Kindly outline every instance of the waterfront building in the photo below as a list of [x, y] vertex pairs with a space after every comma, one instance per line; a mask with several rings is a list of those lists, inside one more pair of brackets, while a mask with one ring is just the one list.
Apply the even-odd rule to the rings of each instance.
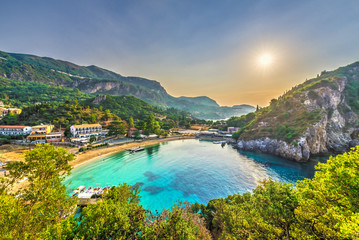
[[47, 134], [51, 133], [54, 127], [54, 125], [40, 125], [36, 126], [33, 126], [32, 129], [31, 133], [27, 138], [27, 140], [31, 142], [33, 141], [42, 142], [46, 142], [47, 139], [46, 138]]
[[135, 132], [139, 129], [136, 128], [129, 128], [127, 132], [127, 137], [134, 137]]
[[31, 133], [32, 129], [30, 126], [20, 126], [4, 125], [0, 125], [0, 134], [3, 135], [27, 135]]
[[60, 142], [64, 140], [64, 131], [61, 131], [57, 132], [53, 132], [46, 134], [45, 138], [46, 142]]
[[92, 135], [97, 136], [105, 134], [102, 131], [102, 126], [99, 124], [83, 124], [81, 125], [74, 125], [70, 127], [70, 131], [73, 137], [78, 138], [88, 138]]

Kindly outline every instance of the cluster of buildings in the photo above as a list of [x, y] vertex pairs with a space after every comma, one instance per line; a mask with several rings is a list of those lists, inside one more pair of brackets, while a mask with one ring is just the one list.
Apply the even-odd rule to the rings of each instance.
[[201, 131], [199, 134], [199, 136], [206, 137], [216, 137], [227, 138], [231, 138], [232, 136], [233, 135], [225, 131], [221, 131], [217, 129], [210, 129], [207, 131]]
[[183, 135], [193, 135], [201, 137], [208, 137], [215, 138], [213, 137], [226, 138], [232, 138], [232, 134], [240, 129], [237, 127], [229, 127], [228, 126], [227, 131], [223, 131], [216, 129], [209, 129], [204, 131], [198, 130], [189, 129], [183, 130], [178, 130], [178, 134], [179, 133]]
[[[64, 142], [65, 138], [64, 131], [53, 131], [54, 127], [53, 125], [24, 126], [0, 125], [0, 134], [10, 136], [23, 135], [27, 135], [26, 140], [31, 143], [35, 143], [37, 142], [41, 143], [48, 142]], [[95, 137], [107, 135], [107, 131], [103, 131], [101, 124], [84, 124], [80, 125], [74, 125], [70, 127], [70, 131], [72, 136], [71, 142], [80, 142], [84, 143], [89, 141], [90, 138], [93, 134]]]

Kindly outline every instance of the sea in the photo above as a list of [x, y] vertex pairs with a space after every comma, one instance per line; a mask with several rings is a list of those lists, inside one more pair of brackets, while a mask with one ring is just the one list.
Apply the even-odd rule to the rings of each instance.
[[196, 202], [206, 204], [212, 199], [219, 198], [224, 198], [232, 194], [239, 194], [252, 191], [262, 180], [270, 178], [277, 181], [292, 183], [294, 187], [298, 180], [313, 177], [316, 165], [320, 162], [325, 162], [329, 157], [317, 157], [305, 163], [301, 163], [265, 154], [238, 151], [230, 145], [215, 144], [211, 141], [201, 141], [197, 139], [188, 139], [161, 143], [146, 147], [144, 151], [132, 153], [128, 151], [119, 152], [88, 163], [73, 170], [70, 176], [66, 178], [64, 182], [67, 187], [69, 194], [80, 185], [85, 185], [86, 187], [109, 186], [125, 183], [138, 186], [140, 189], [141, 203], [143, 207], [153, 212], [171, 208], [176, 203], [186, 201], [190, 203]]

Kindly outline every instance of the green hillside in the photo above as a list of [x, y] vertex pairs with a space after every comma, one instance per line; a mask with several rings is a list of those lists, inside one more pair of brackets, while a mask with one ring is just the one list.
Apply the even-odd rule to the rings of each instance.
[[94, 96], [81, 92], [77, 89], [73, 89], [65, 87], [52, 85], [36, 82], [26, 82], [0, 77], [0, 99], [6, 104], [21, 108], [32, 105], [36, 103], [48, 103], [59, 104], [68, 101], [76, 100], [81, 101], [95, 97]]
[[173, 109], [162, 109], [151, 105], [142, 100], [132, 96], [119, 96], [101, 95], [97, 96], [81, 92], [77, 89], [75, 89], [36, 82], [14, 80], [0, 77], [0, 99], [5, 105], [22, 108], [22, 113], [18, 116], [8, 116], [1, 120], [0, 123], [9, 124], [15, 124], [36, 125], [42, 123], [52, 123], [57, 127], [67, 128], [73, 124], [94, 123], [110, 120], [117, 120], [119, 119], [128, 120], [131, 116], [139, 127], [143, 127], [143, 121], [151, 114], [158, 117], [168, 116], [160, 121], [161, 127], [167, 130], [174, 127], [187, 125], [192, 121], [197, 122], [189, 117], [189, 113]]

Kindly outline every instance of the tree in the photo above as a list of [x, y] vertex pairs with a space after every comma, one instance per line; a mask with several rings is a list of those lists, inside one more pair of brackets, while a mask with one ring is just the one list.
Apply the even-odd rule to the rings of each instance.
[[114, 116], [109, 109], [107, 109], [103, 112], [105, 113], [103, 117], [103, 120], [108, 120], [113, 118]]
[[91, 115], [89, 122], [92, 123], [97, 123], [97, 118], [95, 114], [94, 113], [92, 114]]
[[141, 135], [139, 131], [137, 129], [134, 133], [134, 139], [135, 139], [138, 140], [136, 139], [141, 139]]
[[146, 123], [145, 121], [144, 132], [145, 135], [149, 135], [153, 133], [160, 135], [160, 132], [161, 128], [159, 122], [155, 120], [154, 116], [155, 115], [151, 114], [147, 117]]
[[96, 136], [95, 135], [91, 135], [89, 141], [91, 143], [95, 141], [96, 141]]
[[240, 136], [240, 131], [236, 131], [238, 132], [234, 132], [232, 135], [232, 138], [236, 140], [237, 142]]
[[207, 222], [211, 222], [212, 232], [217, 233], [222, 239], [291, 239], [293, 228], [293, 223], [295, 222], [294, 211], [297, 205], [297, 199], [293, 192], [292, 184], [276, 182], [269, 180], [264, 180], [258, 187], [253, 190], [253, 194], [249, 193], [245, 193], [242, 195], [237, 194], [229, 196], [225, 199], [219, 199], [213, 200], [208, 203], [208, 210], [203, 211], [207, 216]]
[[204, 220], [199, 217], [199, 214], [191, 212], [188, 203], [179, 203], [178, 205], [174, 205], [171, 210], [165, 210], [159, 215], [154, 217], [150, 215], [148, 223], [144, 232], [143, 233], [143, 238], [146, 239], [211, 239], [211, 236], [208, 230], [206, 229]]
[[129, 125], [129, 128], [134, 128], [134, 120], [131, 116], [129, 119], [129, 123], [128, 121]]
[[330, 157], [326, 164], [319, 163], [313, 179], [306, 179], [297, 183], [297, 192], [299, 203], [296, 213], [299, 223], [297, 234], [300, 236], [311, 236], [318, 239], [354, 239], [359, 238], [359, 215], [359, 146], [346, 153], [334, 157]]
[[109, 135], [118, 135], [125, 134], [127, 129], [127, 124], [123, 121], [112, 121], [109, 126]]
[[[2, 237], [6, 236], [13, 239], [40, 238], [41, 233], [45, 231], [47, 228], [60, 223], [69, 216], [75, 213], [75, 202], [66, 194], [66, 188], [62, 183], [64, 177], [70, 173], [71, 169], [69, 162], [75, 157], [62, 148], [56, 148], [49, 144], [43, 144], [26, 153], [25, 162], [15, 162], [8, 165], [10, 172], [10, 185], [22, 178], [28, 178], [29, 184], [26, 189], [21, 189], [16, 192], [17, 199], [7, 193], [6, 189], [1, 192], [0, 199], [0, 227], [2, 230]], [[9, 181], [6, 186], [9, 187]]]
[[277, 104], [278, 100], [276, 99], [271, 99], [270, 104], [270, 106], [274, 106], [273, 107]]
[[146, 120], [144, 128], [144, 132], [145, 131], [149, 133], [145, 135], [148, 135], [154, 132], [155, 120], [154, 116], [153, 114], [149, 114]]
[[18, 114], [10, 112], [11, 113], [9, 113], [2, 119], [2, 123], [3, 122], [8, 125], [13, 125], [18, 124], [19, 120], [18, 122]]
[[140, 238], [140, 233], [143, 232], [145, 223], [146, 213], [139, 202], [140, 198], [138, 189], [131, 189], [131, 186], [124, 184], [116, 187], [113, 187], [104, 195], [103, 200], [94, 205], [90, 205], [83, 209], [76, 232], [77, 235], [84, 239], [136, 239]]

